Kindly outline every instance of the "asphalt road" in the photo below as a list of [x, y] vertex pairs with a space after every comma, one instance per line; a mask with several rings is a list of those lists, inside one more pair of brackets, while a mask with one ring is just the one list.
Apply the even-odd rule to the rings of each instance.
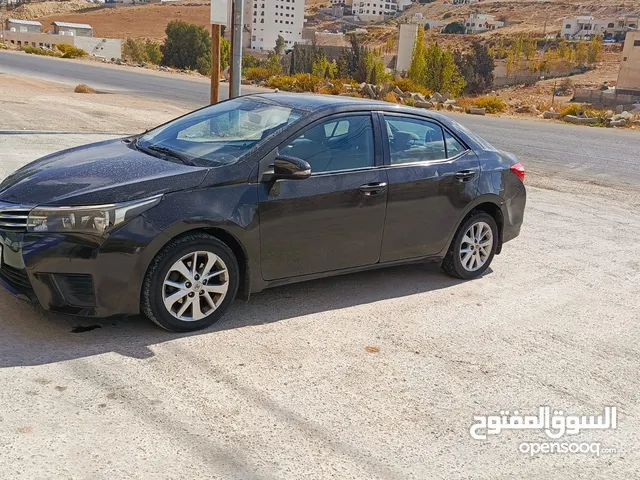
[[[637, 131], [594, 128], [524, 119], [481, 117], [457, 114], [452, 117], [480, 134], [497, 147], [511, 152], [518, 156], [529, 171], [538, 174], [609, 185], [636, 187], [640, 186], [640, 161], [637, 154], [640, 150], [640, 135]], [[180, 75], [107, 65], [94, 64], [84, 61], [72, 61], [8, 52], [0, 52], [0, 72], [69, 84], [86, 83], [99, 89], [123, 92], [195, 107], [207, 104], [209, 96], [209, 84], [207, 80], [189, 78]], [[224, 83], [221, 88], [222, 99], [228, 95], [228, 86]], [[261, 90], [243, 86], [243, 93], [250, 93]]]

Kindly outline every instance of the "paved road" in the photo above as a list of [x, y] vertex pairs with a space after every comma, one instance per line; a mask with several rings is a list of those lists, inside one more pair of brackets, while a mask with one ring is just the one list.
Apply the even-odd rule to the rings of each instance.
[[[605, 184], [640, 186], [640, 160], [637, 154], [640, 150], [640, 133], [627, 130], [615, 130], [558, 124], [532, 120], [454, 115], [455, 119], [478, 132], [497, 147], [515, 153], [530, 171], [547, 175], [555, 175], [570, 179], [590, 181]], [[9, 52], [0, 52], [0, 72], [32, 77], [69, 84], [86, 83], [98, 88], [134, 94], [183, 104], [194, 107], [208, 103], [209, 87], [207, 80], [186, 78], [179, 75], [154, 72], [138, 69], [92, 64], [85, 61], [68, 61]], [[223, 85], [221, 93], [224, 99], [228, 94], [227, 85]], [[243, 87], [244, 94], [259, 90]]]

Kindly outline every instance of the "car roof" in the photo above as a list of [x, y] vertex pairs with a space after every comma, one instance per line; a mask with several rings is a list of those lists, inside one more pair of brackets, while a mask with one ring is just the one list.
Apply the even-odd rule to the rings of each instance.
[[343, 110], [352, 107], [356, 110], [367, 108], [385, 111], [396, 111], [423, 115], [439, 119], [446, 119], [442, 115], [422, 109], [415, 108], [382, 101], [347, 96], [335, 95], [325, 95], [306, 93], [290, 93], [265, 93], [248, 95], [245, 97], [254, 98], [259, 98], [285, 106], [301, 110], [309, 111], [330, 110], [339, 108]]
[[352, 109], [355, 111], [360, 110], [371, 110], [412, 114], [435, 120], [446, 126], [457, 134], [474, 149], [494, 150], [494, 148], [483, 139], [467, 129], [454, 120], [442, 114], [429, 110], [375, 100], [347, 96], [333, 95], [323, 95], [307, 93], [282, 93], [264, 93], [247, 95], [242, 98], [260, 99], [264, 101], [295, 109], [322, 115], [328, 115], [332, 113], [347, 112]]

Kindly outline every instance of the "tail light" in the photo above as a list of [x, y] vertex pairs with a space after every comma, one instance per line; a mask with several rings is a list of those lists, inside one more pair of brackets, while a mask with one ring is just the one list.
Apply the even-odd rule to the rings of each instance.
[[511, 171], [515, 173], [520, 179], [523, 183], [524, 182], [525, 176], [525, 170], [522, 164], [518, 163], [516, 163], [510, 167]]

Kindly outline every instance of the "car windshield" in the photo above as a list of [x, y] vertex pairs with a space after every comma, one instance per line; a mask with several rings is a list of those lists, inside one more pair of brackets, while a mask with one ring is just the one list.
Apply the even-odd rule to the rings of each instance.
[[245, 97], [219, 103], [184, 116], [148, 132], [137, 139], [135, 146], [153, 155], [175, 159], [188, 163], [223, 165], [231, 164], [272, 135], [302, 117], [302, 112], [292, 108]]

